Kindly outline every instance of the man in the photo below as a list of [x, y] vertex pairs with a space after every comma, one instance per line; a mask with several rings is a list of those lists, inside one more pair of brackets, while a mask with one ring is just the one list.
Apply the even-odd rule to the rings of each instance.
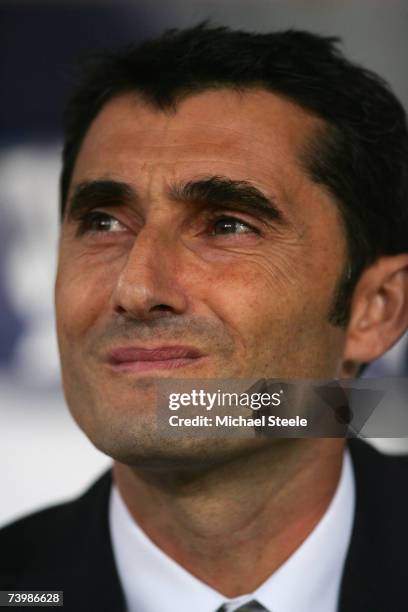
[[392, 346], [408, 326], [408, 240], [407, 236], [408, 140], [405, 112], [380, 78], [342, 58], [332, 39], [297, 31], [260, 35], [203, 26], [168, 34], [141, 47], [101, 57], [88, 68], [68, 107], [61, 190], [62, 220], [56, 288], [57, 328], [65, 394], [74, 418], [96, 447], [115, 459], [113, 467], [79, 500], [40, 512], [5, 528], [0, 535], [2, 589], [64, 590], [64, 609], [143, 612], [241, 610], [344, 612], [397, 612], [407, 609], [405, 552], [408, 545], [404, 483], [408, 460], [383, 456], [355, 439], [346, 447], [343, 438], [272, 438], [268, 436], [168, 436], [156, 427], [156, 393], [159, 379], [350, 378]]

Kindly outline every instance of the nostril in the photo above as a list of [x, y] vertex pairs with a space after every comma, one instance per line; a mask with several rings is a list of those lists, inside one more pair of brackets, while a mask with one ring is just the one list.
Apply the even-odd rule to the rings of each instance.
[[114, 311], [115, 309], [115, 313], [119, 314], [123, 314], [126, 313], [126, 309], [120, 305], [116, 305]]

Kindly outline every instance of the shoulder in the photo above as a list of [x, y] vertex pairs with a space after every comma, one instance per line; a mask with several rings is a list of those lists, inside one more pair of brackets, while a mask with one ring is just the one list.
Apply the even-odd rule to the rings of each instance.
[[9, 541], [14, 541], [18, 540], [25, 541], [41, 537], [45, 539], [50, 539], [53, 534], [58, 531], [61, 536], [60, 530], [63, 525], [65, 529], [71, 525], [76, 529], [80, 527], [81, 521], [91, 509], [92, 505], [105, 499], [109, 492], [111, 484], [111, 471], [109, 470], [102, 475], [79, 497], [73, 500], [63, 503], [51, 506], [23, 517], [7, 525], [0, 530], [0, 546], [5, 544]]
[[406, 522], [408, 510], [408, 497], [406, 484], [408, 479], [408, 455], [385, 455], [361, 440], [351, 439], [348, 444], [352, 460], [355, 484], [356, 499], [353, 528], [342, 580], [340, 611], [349, 612], [364, 610], [392, 610], [396, 612], [406, 611], [406, 593], [408, 581], [408, 568], [405, 562], [408, 545], [408, 528]]
[[[78, 552], [79, 547], [84, 545], [92, 528], [97, 528], [107, 530], [107, 514], [109, 493], [111, 484], [111, 470], [102, 475], [82, 496], [72, 501], [52, 506], [24, 517], [0, 529], [0, 548], [3, 559], [7, 564], [7, 573], [16, 575], [31, 568], [41, 567], [46, 564], [51, 567], [55, 567], [68, 560], [70, 556]], [[0, 559], [0, 578], [5, 570]]]
[[[370, 444], [359, 439], [349, 439], [348, 446], [351, 456], [357, 484], [365, 489], [370, 489], [372, 484], [376, 484], [377, 493], [381, 493], [380, 485], [388, 490], [394, 490], [398, 493], [407, 493], [403, 490], [395, 489], [394, 485], [401, 484], [408, 476], [408, 454], [402, 454], [395, 455], [385, 454], [376, 449]], [[408, 494], [405, 499], [408, 501]]]
[[[351, 454], [356, 488], [356, 513], [368, 513], [373, 517], [382, 515], [382, 522], [388, 520], [393, 526], [393, 530], [405, 524], [408, 507], [408, 455], [387, 455], [377, 450], [367, 443], [353, 438], [347, 443]], [[408, 530], [404, 529], [405, 535], [408, 542]]]

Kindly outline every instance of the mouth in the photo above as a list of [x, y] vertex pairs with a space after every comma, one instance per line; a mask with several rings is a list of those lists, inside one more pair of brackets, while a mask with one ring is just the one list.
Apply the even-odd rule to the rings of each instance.
[[120, 347], [109, 351], [106, 361], [112, 369], [118, 372], [130, 372], [134, 373], [158, 370], [173, 369], [180, 368], [197, 364], [197, 362], [205, 357], [205, 355], [193, 347], [179, 346], [163, 346], [149, 349], [141, 347]]

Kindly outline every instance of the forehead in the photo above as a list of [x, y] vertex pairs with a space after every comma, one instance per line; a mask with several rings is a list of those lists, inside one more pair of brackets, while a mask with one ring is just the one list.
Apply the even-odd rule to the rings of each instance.
[[148, 173], [165, 171], [178, 179], [188, 178], [188, 174], [228, 173], [233, 178], [258, 180], [262, 183], [275, 180], [283, 185], [286, 174], [290, 174], [292, 182], [296, 173], [301, 177], [304, 173], [301, 168], [300, 157], [305, 145], [321, 121], [286, 99], [262, 90], [239, 92], [227, 90], [208, 91], [188, 97], [179, 103], [175, 111], [163, 111], [153, 107], [135, 94], [122, 95], [109, 101], [102, 109], [91, 125], [84, 139], [75, 167], [72, 183], [102, 175], [120, 175], [122, 179], [132, 180], [135, 170]]

